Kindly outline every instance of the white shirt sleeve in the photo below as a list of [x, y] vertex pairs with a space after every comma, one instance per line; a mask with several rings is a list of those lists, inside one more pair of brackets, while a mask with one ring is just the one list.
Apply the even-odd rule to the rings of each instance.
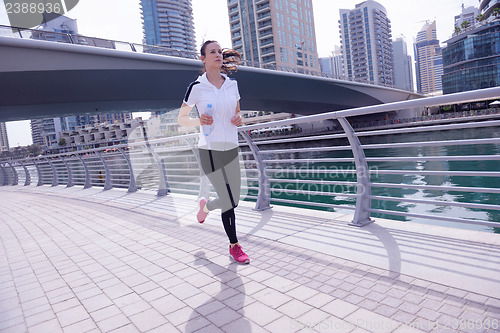
[[235, 87], [235, 91], [236, 99], [238, 102], [241, 98], [239, 92], [238, 84], [236, 80], [235, 82], [236, 83]]
[[201, 82], [197, 81], [194, 81], [188, 86], [184, 99], [184, 101], [188, 106], [193, 107], [197, 104], [199, 97], [199, 90], [196, 86]]

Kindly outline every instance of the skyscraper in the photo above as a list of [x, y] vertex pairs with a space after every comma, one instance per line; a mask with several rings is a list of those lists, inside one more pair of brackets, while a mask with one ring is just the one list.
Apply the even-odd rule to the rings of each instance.
[[355, 6], [355, 9], [340, 9], [340, 33], [345, 74], [349, 77], [358, 80], [368, 81], [392, 85], [393, 83], [393, 57], [391, 27], [391, 23], [387, 16], [387, 11], [382, 5], [375, 1], [371, 0], [367, 0]]
[[297, 68], [301, 70], [310, 70], [319, 71], [312, 4], [312, 0], [291, 1], [285, 0], [228, 0], [228, 7], [232, 47], [242, 54], [242, 59], [250, 62], [272, 64], [279, 66], [287, 66]]
[[191, 0], [141, 0], [140, 2], [143, 22], [144, 44], [151, 45], [157, 45], [185, 51], [196, 52], [196, 46]]
[[58, 118], [51, 118], [35, 119], [31, 120], [31, 126], [32, 138], [33, 144], [37, 144], [43, 147], [47, 147], [57, 145], [59, 141], [60, 137], [60, 132], [66, 129], [64, 127], [64, 122], [62, 117]]
[[[465, 7], [463, 3], [462, 6], [462, 12], [454, 17], [455, 23], [455, 30], [457, 34], [465, 25], [472, 26], [476, 25], [477, 21], [476, 22], [476, 18], [479, 14], [479, 9], [473, 6]], [[464, 22], [468, 22], [469, 23], [464, 23]]]
[[9, 150], [9, 144], [8, 140], [6, 124], [4, 122], [0, 122], [0, 151]]
[[35, 144], [41, 146], [43, 145], [43, 141], [42, 136], [41, 134], [43, 129], [42, 124], [42, 119], [33, 119], [30, 121], [32, 140], [33, 144]]
[[331, 57], [322, 57], [317, 60], [319, 60], [320, 70], [323, 73], [332, 75], [333, 73], [333, 57], [329, 56]]
[[428, 94], [438, 92], [442, 90], [443, 63], [442, 52], [436, 32], [436, 20], [431, 23], [427, 21], [418, 33], [414, 44], [417, 92], [424, 94]]
[[339, 46], [335, 46], [335, 50], [330, 57], [319, 58], [320, 66], [322, 72], [327, 74], [331, 74], [332, 76], [337, 78], [341, 78], [345, 76], [343, 68], [342, 55], [341, 50]]
[[404, 90], [413, 91], [413, 78], [412, 63], [411, 58], [407, 51], [407, 44], [404, 35], [396, 39], [393, 43], [393, 62], [394, 86]]

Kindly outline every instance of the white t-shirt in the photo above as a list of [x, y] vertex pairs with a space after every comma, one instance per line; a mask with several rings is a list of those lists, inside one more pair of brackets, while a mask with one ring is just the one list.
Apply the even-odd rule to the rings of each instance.
[[205, 135], [203, 126], [201, 126], [198, 147], [206, 149], [219, 150], [223, 151], [232, 149], [238, 146], [238, 133], [237, 126], [231, 123], [231, 119], [235, 114], [236, 107], [240, 97], [236, 80], [228, 78], [225, 74], [221, 74], [226, 79], [220, 89], [211, 84], [206, 77], [206, 73], [200, 75], [197, 80], [190, 84], [185, 96], [184, 101], [190, 107], [196, 106], [200, 115], [206, 112], [209, 105], [211, 105], [213, 110], [213, 129], [209, 135]]

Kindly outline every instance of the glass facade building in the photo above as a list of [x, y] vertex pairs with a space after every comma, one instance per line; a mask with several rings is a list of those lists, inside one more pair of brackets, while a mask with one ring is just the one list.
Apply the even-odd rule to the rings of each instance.
[[393, 68], [394, 82], [394, 86], [397, 88], [410, 91], [413, 91], [413, 78], [412, 63], [411, 58], [408, 54], [407, 49], [407, 44], [404, 37], [402, 36], [396, 39], [393, 43], [393, 57], [394, 63]]
[[[444, 73], [442, 78], [443, 88], [443, 93], [446, 94], [498, 86], [500, 85], [500, 0], [481, 0], [479, 10], [482, 19], [477, 19], [475, 24], [468, 27], [457, 27], [452, 38], [446, 41], [447, 47], [443, 48], [443, 67]], [[462, 9], [463, 15], [466, 9]]]
[[147, 45], [156, 45], [184, 51], [196, 52], [196, 46], [191, 0], [140, 0], [142, 14], [144, 38], [143, 43]]
[[443, 49], [443, 61], [444, 73], [442, 78], [443, 84], [443, 93], [446, 94], [498, 86], [500, 82], [500, 21], [495, 20], [489, 23], [462, 34], [456, 36], [447, 41], [447, 47]]

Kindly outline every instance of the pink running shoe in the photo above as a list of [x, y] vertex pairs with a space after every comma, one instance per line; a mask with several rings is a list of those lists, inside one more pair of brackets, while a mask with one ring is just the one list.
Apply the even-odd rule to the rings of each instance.
[[204, 212], [203, 207], [206, 205], [207, 201], [207, 200], [203, 198], [203, 199], [200, 200], [199, 205], [200, 206], [199, 210], [197, 214], [197, 219], [199, 223], [203, 223], [205, 220], [208, 214]]
[[250, 261], [248, 255], [244, 253], [240, 245], [235, 245], [232, 249], [230, 245], [229, 248], [230, 258], [239, 263], [246, 264], [250, 263]]

